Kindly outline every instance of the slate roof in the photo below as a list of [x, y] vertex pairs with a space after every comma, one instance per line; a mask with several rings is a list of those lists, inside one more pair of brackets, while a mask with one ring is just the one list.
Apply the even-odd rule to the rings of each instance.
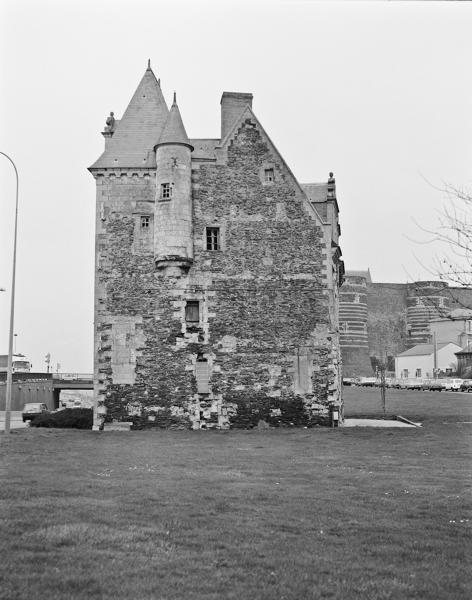
[[472, 317], [472, 310], [470, 309], [462, 308], [459, 308], [452, 310], [447, 316], [448, 319], [457, 320], [471, 319]]
[[131, 100], [125, 112], [120, 120], [115, 122], [115, 130], [112, 137], [107, 140], [106, 149], [99, 158], [90, 168], [110, 168], [119, 167], [123, 168], [156, 167], [154, 148], [161, 134], [169, 113], [166, 103], [159, 84], [151, 68], [148, 67]]
[[305, 192], [308, 198], [311, 202], [319, 203], [327, 201], [328, 183], [301, 183], [300, 185]]
[[193, 151], [193, 146], [191, 145], [183, 124], [182, 118], [176, 101], [176, 96], [174, 92], [174, 100], [172, 106], [157, 144], [155, 145], [174, 144], [180, 144], [189, 146]]
[[[413, 356], [428, 356], [434, 353], [434, 344], [419, 344], [399, 354], [398, 353], [398, 357]], [[452, 342], [447, 342], [443, 343], [437, 343], [437, 350], [440, 350]]]
[[216, 155], [215, 148], [220, 145], [220, 138], [193, 138], [189, 140], [191, 145], [195, 148], [192, 154], [192, 160], [196, 159], [203, 160], [216, 160]]

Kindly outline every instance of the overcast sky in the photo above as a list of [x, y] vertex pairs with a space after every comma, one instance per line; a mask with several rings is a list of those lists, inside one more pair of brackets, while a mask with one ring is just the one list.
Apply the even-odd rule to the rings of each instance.
[[[445, 196], [438, 189], [444, 182], [471, 188], [472, 4], [467, 2], [319, 2], [307, 0], [194, 1], [47, 1], [1, 0], [0, 4], [1, 84], [0, 148], [14, 159], [20, 173], [20, 199], [16, 314], [17, 350], [28, 355], [35, 370], [42, 370], [47, 351], [63, 371], [92, 371], [95, 182], [87, 169], [102, 152], [104, 119], [111, 110], [120, 118], [145, 70], [149, 58], [170, 106], [174, 89], [189, 137], [219, 137], [221, 91], [253, 92], [253, 109], [300, 182], [326, 181], [331, 169], [336, 177], [342, 232], [341, 244], [347, 269], [371, 269], [374, 281], [399, 282], [433, 278], [427, 269], [437, 248], [418, 243], [427, 239], [415, 222], [434, 230]], [[14, 181], [12, 167], [0, 156], [0, 286], [8, 289], [0, 295], [0, 353], [7, 352], [14, 196]]]

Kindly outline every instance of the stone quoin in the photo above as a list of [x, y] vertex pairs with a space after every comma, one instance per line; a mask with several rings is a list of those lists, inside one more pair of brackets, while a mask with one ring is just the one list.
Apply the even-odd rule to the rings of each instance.
[[342, 417], [341, 366], [338, 321], [339, 287], [343, 280], [335, 180], [331, 173], [326, 183], [299, 184], [252, 110], [252, 93], [223, 92], [221, 103], [221, 138], [189, 139], [175, 98], [169, 111], [159, 83], [149, 65], [122, 118], [107, 119], [104, 152], [89, 169], [96, 181], [96, 237], [94, 382], [95, 396], [94, 429], [109, 421], [133, 421], [136, 427], [219, 428], [266, 426], [309, 426], [329, 423], [334, 410]]

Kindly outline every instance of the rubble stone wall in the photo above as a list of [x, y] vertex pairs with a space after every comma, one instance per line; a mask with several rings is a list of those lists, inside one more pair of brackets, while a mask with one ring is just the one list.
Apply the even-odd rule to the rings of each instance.
[[[340, 354], [335, 310], [336, 294], [328, 286], [327, 271], [332, 268], [321, 225], [295, 180], [254, 122], [246, 121], [233, 140], [222, 162], [194, 164], [192, 174], [194, 246], [194, 262], [188, 271], [168, 273], [154, 269], [153, 228], [142, 230], [139, 223], [142, 215], [154, 216], [155, 183], [152, 172], [97, 174], [96, 361], [95, 368], [95, 388], [98, 404], [96, 422], [107, 412], [107, 419], [134, 420], [136, 427], [181, 427], [202, 428], [252, 427], [263, 421], [275, 426], [328, 424], [330, 405], [341, 407]], [[206, 227], [219, 227], [221, 247], [217, 250], [206, 250]], [[186, 302], [199, 301], [200, 322], [186, 321]], [[208, 391], [200, 391], [196, 376], [198, 369], [208, 372]], [[274, 169], [274, 181], [266, 182], [265, 169]]]

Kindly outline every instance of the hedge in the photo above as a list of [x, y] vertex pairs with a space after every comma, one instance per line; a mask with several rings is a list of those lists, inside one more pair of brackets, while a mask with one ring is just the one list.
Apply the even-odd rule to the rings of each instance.
[[39, 415], [31, 420], [31, 426], [35, 427], [58, 428], [92, 429], [93, 421], [93, 409], [85, 408], [68, 408], [56, 412]]

